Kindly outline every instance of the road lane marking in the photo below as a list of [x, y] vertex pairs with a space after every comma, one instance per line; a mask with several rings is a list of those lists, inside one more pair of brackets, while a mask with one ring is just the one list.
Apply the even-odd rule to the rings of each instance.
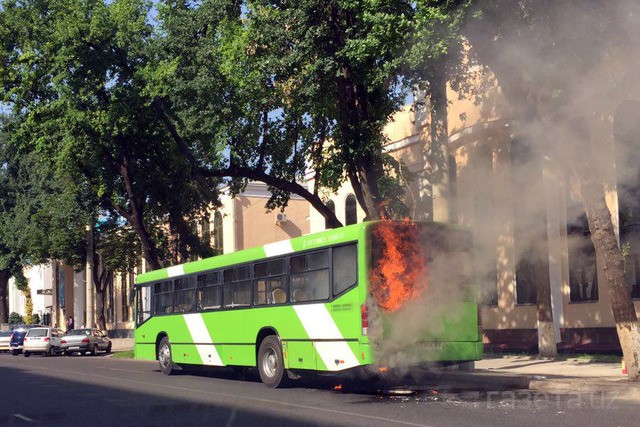
[[[370, 415], [354, 412], [350, 412], [292, 403], [273, 400], [236, 395], [205, 390], [200, 390], [170, 385], [161, 385], [149, 382], [122, 378], [116, 378], [90, 373], [81, 374], [86, 377], [92, 377], [121, 382], [127, 382], [145, 386], [153, 387], [153, 389], [166, 388], [182, 391], [186, 391], [200, 395], [205, 394], [224, 397], [233, 400], [243, 400], [270, 404], [306, 410], [310, 410], [353, 417], [358, 417], [390, 423], [409, 426], [420, 427], [432, 427], [427, 424], [422, 424], [405, 421], [401, 421], [384, 417]], [[78, 371], [73, 371], [56, 369], [55, 373], [61, 373], [78, 374]], [[44, 367], [36, 367], [37, 369], [50, 370]]]
[[136, 370], [121, 369], [115, 368], [107, 368], [107, 369], [115, 371], [128, 372], [136, 373], [140, 373], [140, 371]]
[[35, 423], [36, 421], [21, 414], [13, 414], [13, 418], [14, 417], [27, 422]]

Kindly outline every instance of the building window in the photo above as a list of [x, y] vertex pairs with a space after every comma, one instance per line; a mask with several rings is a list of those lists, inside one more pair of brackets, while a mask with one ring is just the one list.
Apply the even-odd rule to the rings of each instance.
[[536, 291], [536, 284], [534, 280], [536, 276], [536, 265], [530, 261], [527, 254], [523, 254], [523, 255], [516, 265], [516, 304], [535, 304], [537, 300]]
[[[594, 301], [598, 301], [597, 265], [596, 258], [595, 249], [591, 240], [591, 236], [586, 215], [580, 208], [574, 206], [568, 210], [567, 231], [569, 267], [570, 302]], [[581, 215], [574, 215], [579, 208], [582, 213]]]
[[216, 211], [214, 217], [213, 241], [213, 245], [214, 251], [216, 255], [222, 254], [224, 252], [223, 245], [223, 221], [222, 214], [218, 211]]
[[516, 258], [516, 304], [535, 304], [537, 300], [537, 287], [542, 286], [546, 288], [550, 288], [549, 267], [549, 259], [547, 237], [547, 222], [543, 183], [543, 157], [522, 140], [514, 140], [511, 145], [510, 152], [513, 209], [514, 215], [514, 239]]
[[351, 225], [357, 223], [357, 204], [355, 196], [353, 194], [349, 194], [346, 199], [345, 204], [345, 225]]
[[625, 259], [625, 270], [627, 279], [627, 283], [630, 285], [632, 298], [636, 299], [640, 299], [640, 254], [629, 254]]
[[[331, 212], [335, 214], [335, 203], [331, 200], [330, 200], [326, 202], [326, 206]], [[328, 221], [325, 217], [325, 229], [329, 229], [330, 228], [328, 222]]]
[[204, 216], [206, 217], [202, 218], [200, 226], [201, 226], [202, 240], [203, 244], [207, 246], [208, 248], [211, 244], [211, 234], [209, 216]]
[[625, 270], [627, 281], [631, 288], [631, 294], [634, 299], [640, 298], [640, 153], [637, 148], [640, 141], [640, 102], [633, 100], [627, 100], [620, 104], [614, 114], [613, 132], [615, 140], [617, 187], [620, 242], [624, 253], [628, 254], [625, 258]]

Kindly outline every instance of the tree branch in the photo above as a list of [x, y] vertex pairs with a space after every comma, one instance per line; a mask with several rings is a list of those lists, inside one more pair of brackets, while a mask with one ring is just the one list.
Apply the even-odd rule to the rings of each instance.
[[326, 218], [328, 226], [332, 228], [342, 227], [342, 223], [338, 220], [336, 216], [322, 201], [318, 196], [311, 193], [304, 187], [296, 182], [270, 175], [262, 170], [239, 166], [230, 161], [229, 167], [222, 169], [208, 169], [199, 165], [196, 159], [191, 152], [188, 146], [179, 133], [163, 107], [160, 100], [155, 100], [152, 104], [155, 110], [165, 125], [180, 150], [191, 166], [192, 174], [208, 177], [221, 178], [229, 177], [236, 178], [245, 178], [256, 181], [262, 182], [274, 188], [296, 194], [302, 197], [306, 200], [320, 213]]

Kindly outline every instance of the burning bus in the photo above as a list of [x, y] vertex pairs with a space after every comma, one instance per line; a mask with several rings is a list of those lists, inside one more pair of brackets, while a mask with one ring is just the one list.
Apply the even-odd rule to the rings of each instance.
[[353, 225], [141, 274], [136, 281], [136, 311], [135, 358], [158, 360], [162, 373], [169, 374], [190, 365], [257, 367], [262, 382], [276, 388], [289, 380], [288, 372], [321, 371], [339, 372], [374, 367], [408, 367], [428, 362], [468, 362], [482, 358], [482, 342], [479, 330], [471, 251], [472, 243], [469, 232], [448, 225], [402, 221], [379, 221]]

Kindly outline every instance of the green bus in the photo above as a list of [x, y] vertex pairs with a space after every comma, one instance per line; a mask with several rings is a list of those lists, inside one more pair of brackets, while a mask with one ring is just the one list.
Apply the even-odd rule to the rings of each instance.
[[[372, 370], [431, 362], [467, 362], [482, 359], [482, 345], [471, 254], [472, 242], [468, 231], [443, 224], [376, 221], [347, 226], [140, 274], [136, 280], [135, 359], [159, 360], [161, 372], [170, 374], [179, 368], [191, 365], [257, 367], [262, 382], [271, 387], [278, 387], [305, 370], [322, 371]], [[396, 290], [389, 288], [395, 274], [402, 296], [392, 295]], [[395, 242], [387, 241], [387, 234], [396, 238]], [[394, 263], [405, 263], [400, 269]]]

